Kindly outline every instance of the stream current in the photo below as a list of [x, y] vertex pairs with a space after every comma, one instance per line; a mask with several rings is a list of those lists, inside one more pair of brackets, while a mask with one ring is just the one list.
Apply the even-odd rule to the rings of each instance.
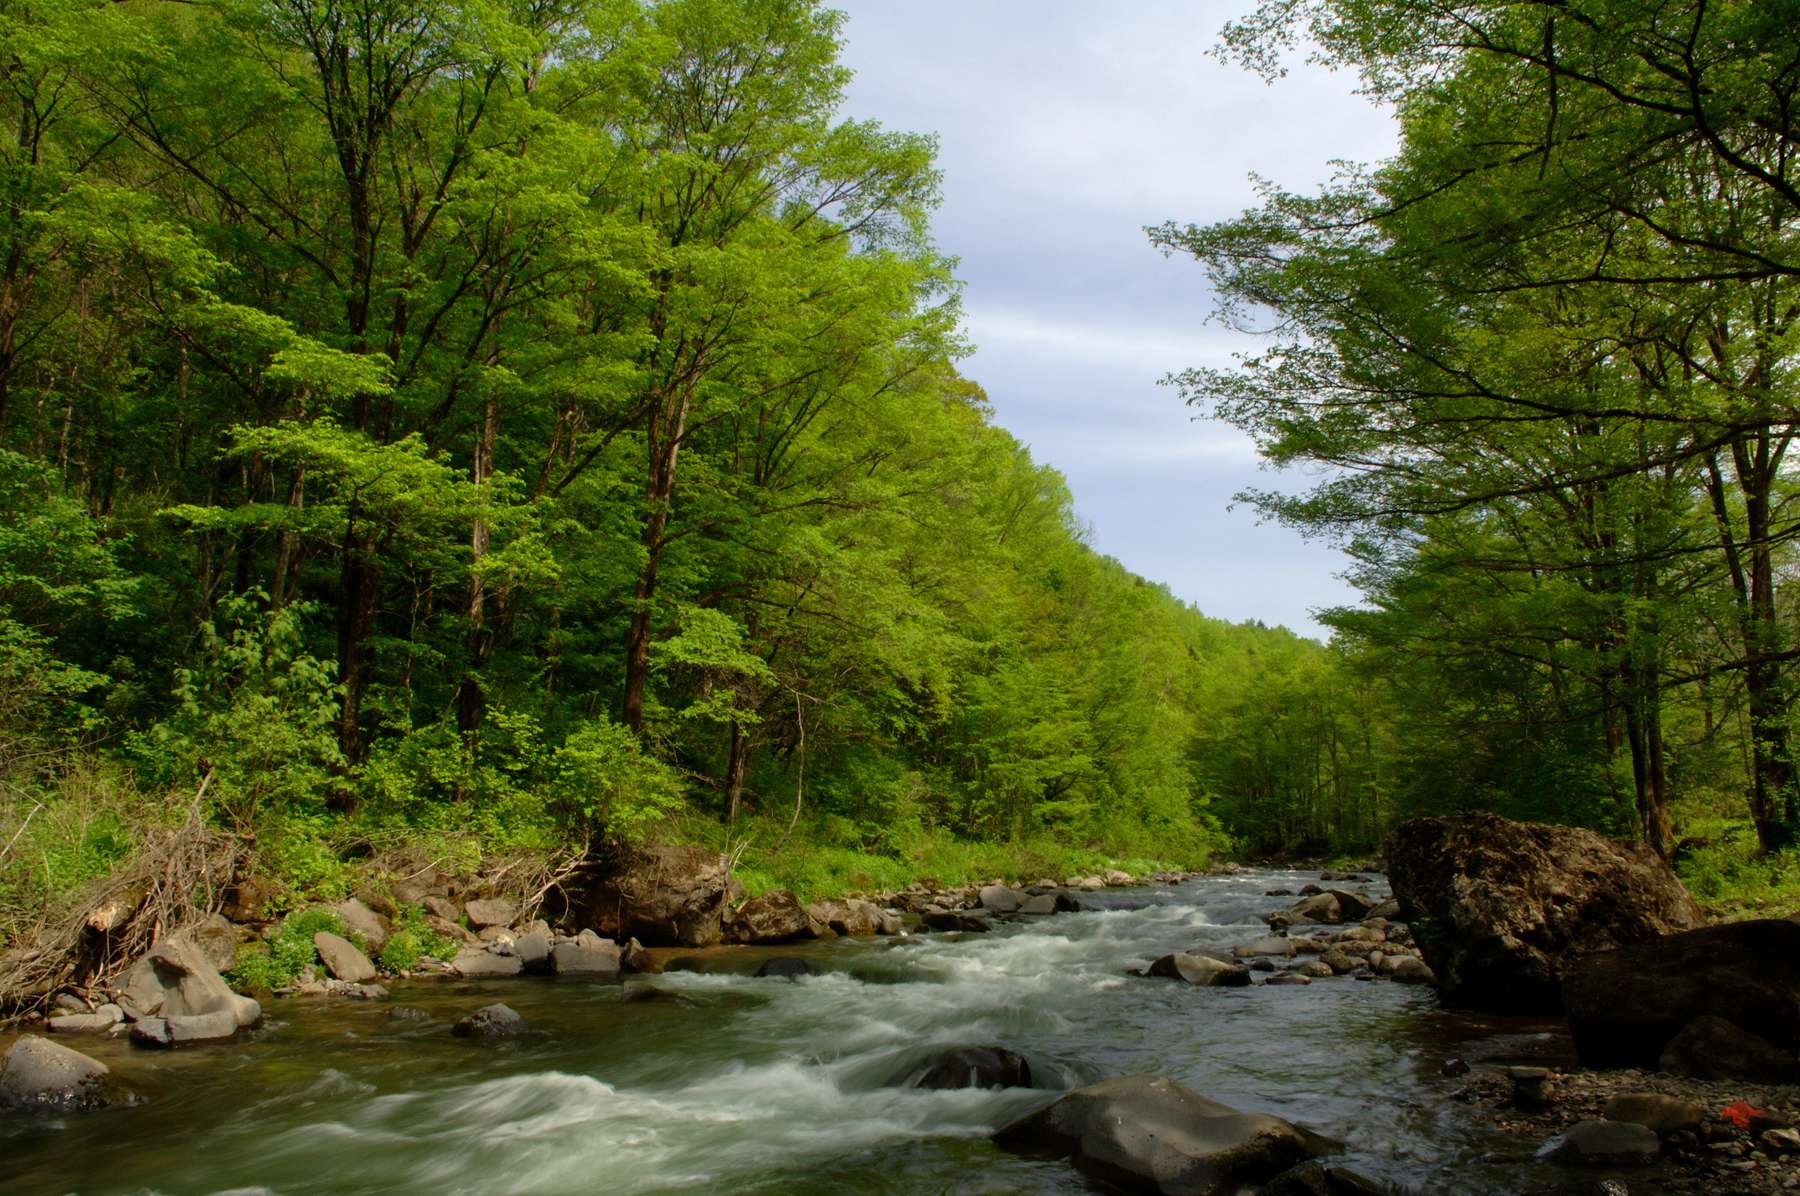
[[[1433, 1194], [1561, 1191], [1566, 1180], [1532, 1158], [1532, 1144], [1491, 1128], [1479, 1111], [1454, 1100], [1440, 1065], [1472, 1031], [1535, 1031], [1535, 1026], [1478, 1026], [1438, 1010], [1430, 989], [1342, 979], [1291, 986], [1209, 989], [1125, 974], [1164, 953], [1196, 946], [1224, 948], [1267, 933], [1260, 916], [1293, 900], [1262, 895], [1269, 887], [1299, 888], [1313, 874], [1255, 871], [1162, 887], [1084, 894], [1084, 912], [998, 924], [993, 933], [856, 940], [707, 954], [613, 985], [524, 978], [476, 985], [428, 980], [392, 985], [392, 1001], [270, 1000], [263, 1025], [238, 1044], [152, 1055], [118, 1042], [76, 1041], [148, 1096], [143, 1105], [85, 1115], [0, 1121], [0, 1189], [12, 1194], [532, 1194], [665, 1192], [988, 1194], [1093, 1192], [1065, 1161], [1013, 1157], [986, 1141], [992, 1130], [1050, 1100], [1047, 1090], [925, 1091], [887, 1086], [935, 1046], [1000, 1043], [1026, 1055], [1042, 1088], [1066, 1088], [1113, 1076], [1155, 1071], [1241, 1109], [1273, 1112], [1345, 1142], [1344, 1166]], [[448, 1034], [456, 1017], [495, 1000], [519, 1010], [532, 1032], [513, 1040], [469, 1041]], [[771, 954], [804, 956], [822, 974], [791, 981], [750, 975]], [[430, 1021], [390, 1018], [399, 1004], [427, 1011]]]

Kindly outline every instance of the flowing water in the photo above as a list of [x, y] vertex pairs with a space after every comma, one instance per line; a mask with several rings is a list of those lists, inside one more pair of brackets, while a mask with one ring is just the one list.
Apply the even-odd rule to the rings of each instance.
[[[1305, 883], [1304, 874], [1265, 871], [1086, 896], [1088, 911], [1002, 925], [989, 935], [923, 936], [714, 953], [686, 969], [609, 985], [523, 978], [480, 985], [428, 981], [394, 985], [391, 1003], [277, 999], [248, 1042], [152, 1055], [118, 1043], [81, 1043], [150, 1097], [140, 1106], [81, 1116], [0, 1122], [0, 1189], [15, 1196], [39, 1193], [614, 1193], [680, 1191], [768, 1193], [1075, 1193], [1092, 1191], [1065, 1162], [1013, 1157], [986, 1141], [993, 1129], [1047, 1102], [1049, 1091], [919, 1091], [888, 1086], [933, 1046], [996, 1043], [1025, 1053], [1046, 1090], [1132, 1073], [1162, 1072], [1217, 1100], [1294, 1119], [1346, 1143], [1345, 1165], [1431, 1193], [1556, 1191], [1560, 1178], [1532, 1159], [1531, 1144], [1487, 1127], [1439, 1072], [1470, 1024], [1437, 1011], [1429, 990], [1340, 979], [1299, 986], [1205, 989], [1125, 974], [1160, 954], [1193, 946], [1227, 947], [1265, 932], [1260, 915], [1288, 903], [1263, 890]], [[453, 1038], [447, 1028], [460, 1014], [499, 999], [521, 1012], [532, 1031], [517, 1039], [479, 1042]], [[771, 953], [805, 956], [822, 974], [791, 982], [749, 975]], [[402, 1003], [430, 1013], [427, 1022], [389, 1017]]]

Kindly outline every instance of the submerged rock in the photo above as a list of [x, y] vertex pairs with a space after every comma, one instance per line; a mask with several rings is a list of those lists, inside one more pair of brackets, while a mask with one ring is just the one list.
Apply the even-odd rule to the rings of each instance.
[[1001, 1046], [962, 1046], [941, 1050], [917, 1063], [896, 1079], [893, 1086], [941, 1090], [950, 1089], [987, 1089], [1031, 1087], [1032, 1079], [1029, 1062], [1021, 1055]]
[[515, 1035], [524, 1031], [526, 1026], [521, 1016], [504, 1003], [496, 1003], [484, 1007], [456, 1022], [451, 1032], [458, 1037], [494, 1038]]
[[1643, 845], [1617, 843], [1583, 829], [1513, 822], [1493, 814], [1462, 819], [1428, 818], [1406, 822], [1393, 831], [1386, 846], [1390, 878], [1403, 917], [1413, 921], [1419, 945], [1447, 1003], [1500, 1012], [1558, 1012], [1562, 1007], [1563, 964], [1575, 953], [1617, 947], [1700, 926], [1704, 918], [1671, 869]]
[[788, 979], [817, 974], [806, 960], [793, 957], [778, 956], [767, 960], [761, 965], [755, 974], [756, 978], [783, 978]]
[[1046, 1108], [998, 1131], [994, 1141], [1011, 1150], [1071, 1157], [1076, 1167], [1093, 1179], [1131, 1191], [1204, 1196], [1222, 1196], [1267, 1181], [1298, 1162], [1335, 1148], [1328, 1140], [1271, 1115], [1246, 1113], [1206, 1098], [1164, 1077], [1137, 1076], [1110, 1080], [1071, 1092]]
[[82, 1111], [118, 1103], [126, 1094], [111, 1080], [108, 1066], [81, 1053], [39, 1036], [27, 1035], [17, 1039], [0, 1060], [0, 1106], [27, 1111]]
[[922, 916], [922, 924], [929, 930], [941, 932], [965, 932], [984, 933], [991, 930], [991, 924], [983, 917], [977, 914], [958, 910], [940, 910], [928, 912]]

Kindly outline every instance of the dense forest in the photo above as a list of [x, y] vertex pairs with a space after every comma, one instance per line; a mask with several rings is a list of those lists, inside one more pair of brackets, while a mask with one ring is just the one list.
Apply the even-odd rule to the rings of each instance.
[[1196, 257], [1217, 289], [1221, 319], [1264, 336], [1235, 369], [1190, 372], [1179, 379], [1190, 401], [1252, 433], [1269, 461], [1312, 467], [1310, 489], [1247, 495], [1267, 516], [1345, 544], [1366, 604], [1326, 615], [1344, 664], [1382, 691], [1402, 803], [1422, 808], [1490, 808], [1639, 835], [1666, 856], [1748, 828], [1779, 874], [1800, 822], [1794, 752], [1793, 471], [1800, 263], [1800, 7], [1790, 2], [1641, 4], [1619, 0], [1271, 0], [1226, 30], [1223, 52], [1271, 78], [1302, 43], [1394, 108], [1402, 136], [1396, 157], [1374, 168], [1348, 168], [1317, 194], [1265, 186], [1259, 204], [1232, 222], [1151, 230], [1165, 251]]
[[1283, 630], [1212, 621], [1086, 546], [1064, 482], [991, 421], [983, 390], [960, 374], [958, 286], [927, 225], [937, 186], [931, 139], [840, 118], [839, 15], [806, 0], [506, 3], [327, 0], [177, 4], [74, 1], [6, 9], [4, 203], [0, 207], [0, 888], [12, 925], [128, 856], [154, 827], [195, 817], [255, 844], [259, 866], [299, 899], [341, 886], [345, 859], [413, 841], [441, 856], [511, 850], [558, 852], [648, 835], [706, 841], [737, 852], [744, 873], [813, 889], [939, 870], [1070, 866], [1070, 855], [1195, 863], [1239, 833], [1261, 847], [1375, 842], [1386, 813], [1377, 712], [1358, 682], [1337, 686], [1327, 649]]
[[931, 138], [842, 117], [841, 17], [814, 0], [59, 0], [0, 9], [0, 195], [0, 911], [9, 934], [173, 824], [198, 821], [240, 840], [295, 902], [343, 888], [347, 860], [409, 844], [441, 859], [513, 851], [564, 855], [648, 837], [716, 844], [751, 882], [812, 891], [1118, 862], [1196, 864], [1212, 853], [1366, 853], [1406, 814], [1484, 808], [1641, 836], [1664, 855], [1759, 852], [1780, 871], [1800, 816], [1794, 753], [1791, 475], [1800, 212], [1795, 165], [1800, 15], [1791, 3], [1644, 6], [1617, 0], [1272, 0], [1227, 30], [1222, 52], [1273, 78], [1302, 41], [1395, 109], [1400, 151], [1306, 195], [1271, 184], [1238, 220], [1152, 227], [1154, 245], [1198, 260], [1225, 322], [1264, 338], [1237, 366], [1176, 377], [1190, 403], [1249, 432], [1273, 465], [1307, 465], [1313, 486], [1245, 495], [1268, 517], [1343, 543], [1364, 603], [1324, 614], [1332, 642], [1211, 619], [1089, 547], [1063, 480], [994, 423], [979, 381], [963, 376], [958, 280], [930, 235], [938, 182]]

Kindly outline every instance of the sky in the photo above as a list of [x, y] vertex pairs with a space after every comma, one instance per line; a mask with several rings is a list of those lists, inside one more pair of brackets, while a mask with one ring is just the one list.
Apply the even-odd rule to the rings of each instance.
[[937, 136], [944, 181], [933, 230], [940, 249], [958, 258], [968, 336], [977, 348], [960, 370], [988, 391], [998, 422], [1066, 476], [1092, 545], [1215, 617], [1279, 624], [1323, 638], [1311, 611], [1355, 601], [1355, 592], [1335, 576], [1346, 563], [1334, 546], [1303, 539], [1231, 500], [1244, 487], [1305, 486], [1306, 477], [1264, 472], [1248, 439], [1228, 425], [1200, 420], [1160, 378], [1191, 365], [1224, 365], [1259, 342], [1206, 321], [1213, 301], [1197, 262], [1160, 255], [1142, 229], [1169, 219], [1202, 224], [1233, 216], [1254, 202], [1253, 173], [1291, 189], [1309, 189], [1329, 177], [1333, 159], [1374, 162], [1393, 152], [1391, 117], [1355, 93], [1356, 79], [1296, 60], [1274, 85], [1208, 55], [1224, 22], [1251, 6], [1243, 0], [1127, 0], [834, 0], [846, 15], [844, 61], [856, 72], [843, 115]]

